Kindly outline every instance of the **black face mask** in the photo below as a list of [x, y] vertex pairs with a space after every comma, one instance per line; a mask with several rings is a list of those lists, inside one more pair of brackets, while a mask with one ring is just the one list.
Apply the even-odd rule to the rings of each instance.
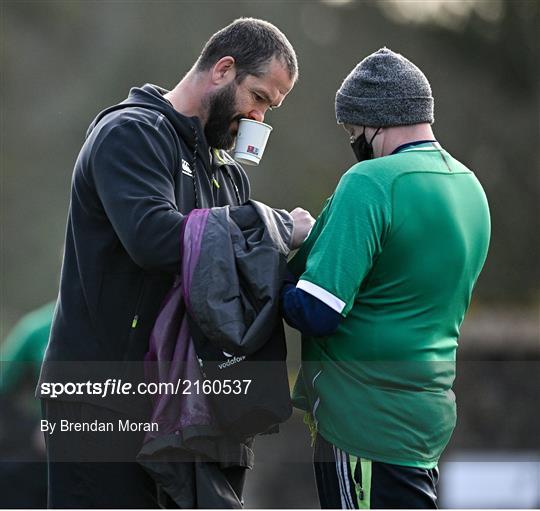
[[365, 134], [365, 126], [362, 134], [355, 139], [355, 140], [351, 142], [351, 147], [359, 163], [360, 162], [374, 158], [373, 157], [373, 148], [372, 144], [373, 140], [378, 133], [380, 129], [379, 127], [369, 142], [367, 140]]

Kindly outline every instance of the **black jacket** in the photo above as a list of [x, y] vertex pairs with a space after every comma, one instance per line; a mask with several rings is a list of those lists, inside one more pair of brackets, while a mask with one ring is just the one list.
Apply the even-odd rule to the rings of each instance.
[[[181, 116], [163, 96], [164, 90], [148, 84], [140, 88], [133, 88], [125, 101], [101, 112], [91, 124], [74, 168], [59, 296], [45, 361], [140, 361], [147, 351], [149, 335], [162, 301], [173, 282], [173, 276], [180, 271], [180, 229], [184, 216], [193, 209], [244, 203], [249, 197], [249, 183], [243, 169], [223, 151], [210, 150], [198, 118]], [[55, 378], [44, 369], [41, 380]]]
[[[241, 508], [239, 500], [221, 472], [212, 468], [217, 462], [222, 468], [234, 466], [249, 468], [253, 466], [252, 436], [265, 432], [288, 418], [292, 412], [286, 364], [286, 346], [282, 320], [278, 308], [279, 291], [285, 270], [293, 224], [289, 214], [250, 200], [244, 206], [202, 209], [192, 212], [183, 223], [183, 257], [182, 272], [164, 302], [152, 331], [146, 365], [146, 374], [150, 381], [175, 383], [179, 380], [204, 386], [237, 382], [249, 383], [249, 392], [236, 394], [232, 389], [208, 393], [193, 391], [183, 394], [163, 394], [154, 396], [151, 421], [159, 424], [159, 431], [147, 433], [138, 460], [180, 508]], [[212, 464], [189, 464], [184, 461], [212, 461]]]

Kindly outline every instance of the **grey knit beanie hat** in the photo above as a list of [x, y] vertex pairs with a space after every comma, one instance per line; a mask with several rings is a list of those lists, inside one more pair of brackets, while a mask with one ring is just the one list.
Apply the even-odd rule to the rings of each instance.
[[335, 105], [337, 122], [369, 127], [385, 127], [434, 122], [434, 103], [429, 82], [420, 69], [403, 56], [386, 48], [382, 48], [361, 61], [345, 79], [336, 95]]

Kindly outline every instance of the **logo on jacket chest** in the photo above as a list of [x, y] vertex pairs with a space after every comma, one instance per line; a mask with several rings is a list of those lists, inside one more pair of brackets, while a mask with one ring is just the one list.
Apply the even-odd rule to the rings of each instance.
[[193, 172], [189, 164], [186, 160], [182, 159], [182, 173], [189, 176], [193, 178]]

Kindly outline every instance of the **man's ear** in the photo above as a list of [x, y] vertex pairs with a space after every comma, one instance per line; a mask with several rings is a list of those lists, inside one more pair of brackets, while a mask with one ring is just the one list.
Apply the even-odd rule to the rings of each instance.
[[356, 138], [362, 134], [364, 128], [360, 126], [347, 123], [344, 123], [343, 126], [345, 130], [349, 135], [351, 137], [356, 139]]
[[216, 85], [221, 85], [226, 84], [232, 81], [236, 76], [235, 59], [230, 56], [226, 56], [219, 59], [216, 63], [212, 68], [211, 72], [211, 76], [212, 82]]

